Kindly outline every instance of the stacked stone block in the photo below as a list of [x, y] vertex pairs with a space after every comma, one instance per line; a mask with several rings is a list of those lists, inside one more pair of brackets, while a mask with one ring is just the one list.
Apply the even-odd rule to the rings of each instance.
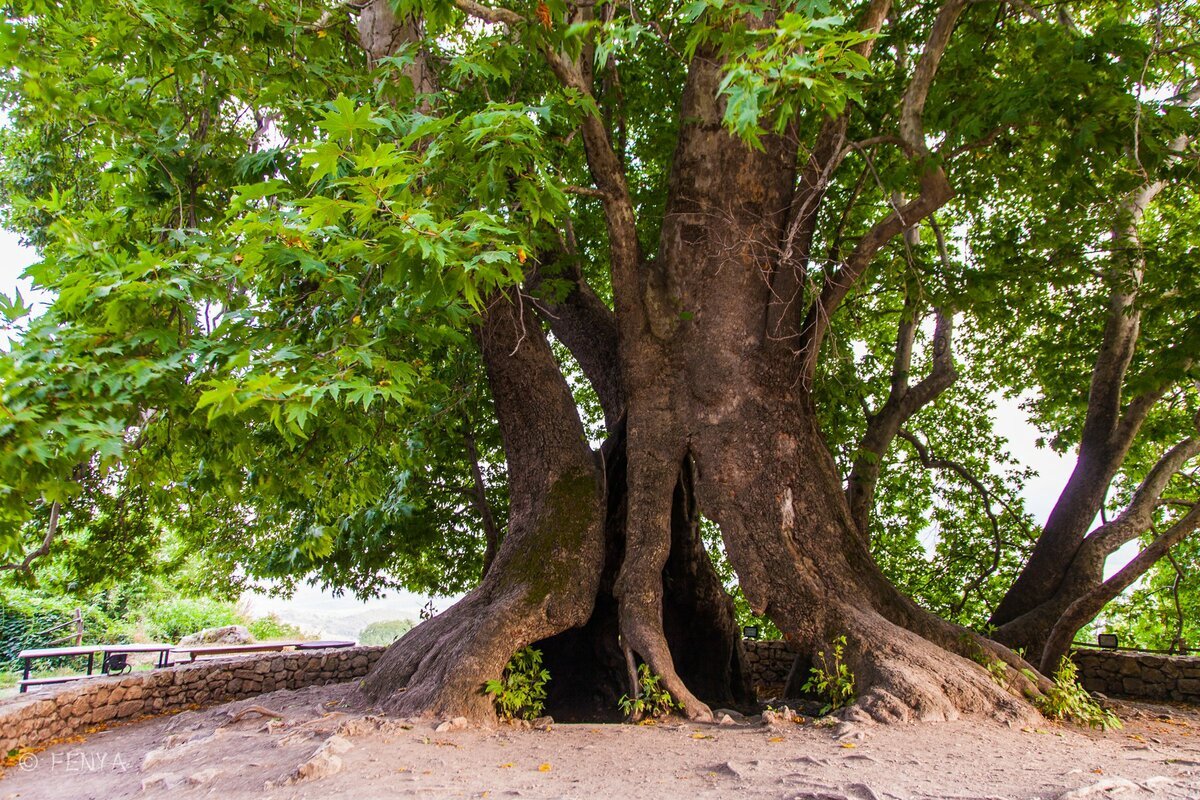
[[1116, 697], [1200, 703], [1200, 657], [1171, 656], [1113, 651], [1080, 649], [1072, 652], [1072, 658], [1079, 667], [1079, 679], [1085, 689]]
[[256, 657], [199, 661], [170, 668], [119, 676], [90, 679], [34, 691], [0, 704], [0, 756], [16, 748], [36, 746], [57, 739], [86, 732], [92, 728], [144, 716], [178, 711], [191, 707], [247, 698], [279, 689], [298, 689], [310, 686], [343, 682], [363, 677], [384, 651], [384, 647], [360, 647], [343, 649], [296, 651]]
[[746, 639], [744, 643], [751, 684], [759, 698], [783, 697], [786, 683], [795, 655], [785, 641], [776, 640], [754, 640]]

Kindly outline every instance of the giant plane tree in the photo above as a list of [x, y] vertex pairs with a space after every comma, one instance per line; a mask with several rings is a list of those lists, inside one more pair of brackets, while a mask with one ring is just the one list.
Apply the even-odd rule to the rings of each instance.
[[[1189, 3], [863, 2], [599, 2], [133, 0], [71, 3], [12, 0], [5, 28], [3, 187], [8, 223], [40, 251], [28, 275], [53, 297], [45, 309], [6, 299], [12, 342], [3, 360], [3, 533], [12, 572], [28, 577], [62, 532], [109, 519], [96, 547], [130, 534], [109, 518], [137, 508], [139, 534], [169, 525], [225, 575], [315, 580], [365, 593], [391, 585], [470, 591], [392, 646], [362, 685], [362, 701], [397, 713], [490, 716], [483, 688], [523, 646], [540, 647], [553, 678], [551, 708], [611, 709], [645, 662], [692, 719], [748, 694], [727, 563], [750, 613], [770, 619], [797, 653], [797, 677], [843, 636], [861, 710], [879, 719], [946, 719], [968, 712], [1020, 718], [1061, 656], [1078, 630], [1197, 528], [1197, 376], [1196, 11]], [[1032, 419], [1077, 464], [1044, 528], [1033, 526], [989, 411], [996, 395], [1023, 396]], [[1105, 558], [1130, 540], [1143, 550], [1107, 580]]]

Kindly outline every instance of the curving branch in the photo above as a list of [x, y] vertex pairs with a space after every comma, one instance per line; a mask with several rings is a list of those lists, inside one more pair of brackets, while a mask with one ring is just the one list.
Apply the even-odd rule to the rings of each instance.
[[[787, 339], [797, 336], [804, 311], [803, 291], [808, 276], [807, 269], [820, 208], [832, 176], [853, 148], [845, 145], [851, 110], [847, 109], [837, 116], [825, 121], [802, 169], [788, 209], [788, 219], [781, 247], [781, 255], [772, 277], [772, 294], [767, 317], [767, 332], [773, 339]], [[892, 0], [871, 0], [859, 29], [865, 33], [878, 34], [892, 7]], [[872, 37], [853, 48], [866, 58], [871, 54], [876, 40]]]
[[1020, 521], [1021, 517], [1010, 505], [1001, 498], [996, 498], [965, 464], [952, 460], [932, 457], [927, 446], [909, 431], [901, 429], [897, 434], [912, 446], [925, 469], [938, 469], [954, 473], [971, 486], [979, 495], [984, 512], [988, 519], [992, 534], [991, 562], [963, 587], [959, 600], [952, 609], [953, 613], [960, 613], [972, 593], [978, 591], [986, 580], [999, 569], [1003, 552], [1003, 548], [1006, 543], [1000, 529], [1000, 520], [992, 506], [993, 500], [997, 501], [1014, 520]]
[[[624, 412], [626, 399], [618, 352], [618, 333], [616, 316], [591, 288], [582, 272], [573, 252], [545, 253], [538, 262], [527, 268], [526, 285], [535, 295], [546, 279], [545, 265], [553, 262], [560, 270], [558, 276], [571, 282], [571, 289], [561, 301], [552, 302], [540, 297], [536, 307], [558, 340], [570, 350], [597, 394], [604, 412], [607, 430], [613, 431]], [[568, 250], [574, 250], [568, 235]]]
[[1172, 547], [1194, 532], [1200, 525], [1200, 503], [1195, 503], [1190, 510], [1167, 530], [1159, 535], [1122, 569], [1089, 592], [1076, 599], [1059, 618], [1054, 626], [1044, 649], [1040, 667], [1043, 672], [1053, 669], [1066, 653], [1076, 633], [1102, 610], [1105, 605], [1130, 586], [1170, 551]]
[[1084, 548], [1095, 549], [1105, 557], [1150, 527], [1153, 513], [1161, 504], [1163, 494], [1171, 480], [1191, 460], [1200, 454], [1200, 437], [1191, 437], [1179, 443], [1163, 454], [1145, 477], [1128, 505], [1117, 517], [1094, 530], [1085, 539]]
[[469, 496], [481, 518], [485, 537], [485, 550], [480, 579], [486, 576], [494, 560], [500, 544], [500, 531], [495, 521], [491, 506], [486, 495], [486, 484], [483, 478], [478, 450], [472, 433], [468, 432], [463, 435], [465, 449], [470, 463], [473, 482]]
[[[1128, 370], [1133, 359], [1140, 336], [1141, 309], [1137, 301], [1146, 263], [1137, 229], [1149, 205], [1167, 185], [1166, 181], [1150, 180], [1126, 197], [1118, 209], [1111, 235], [1114, 252], [1123, 255], [1114, 259], [1103, 276], [1110, 288], [1103, 337], [1092, 368], [1087, 407], [1075, 466], [1050, 514], [1029, 560], [989, 621], [997, 627], [1010, 623], [1051, 599], [1062, 584], [1093, 520], [1101, 510], [1110, 485], [1121, 467], [1148, 414], [1170, 386], [1163, 382], [1122, 404]], [[1169, 145], [1172, 151], [1184, 149], [1187, 140], [1181, 137]]]
[[827, 278], [819, 296], [809, 309], [801, 330], [803, 359], [801, 374], [805, 384], [810, 384], [816, 370], [821, 345], [829, 327], [832, 314], [866, 272], [878, 251], [895, 236], [940, 208], [953, 197], [954, 193], [941, 166], [934, 162], [925, 140], [923, 124], [924, 107], [939, 65], [959, 17], [968, 4], [968, 0], [947, 0], [940, 8], [922, 53], [902, 99], [898, 126], [900, 137], [916, 160], [926, 163], [920, 179], [920, 193], [905, 205], [894, 204], [892, 211], [874, 225], [859, 241], [840, 269]]
[[[637, 234], [635, 209], [628, 186], [624, 168], [601, 118], [595, 114], [584, 114], [581, 127], [585, 153], [596, 188], [586, 194], [599, 197], [603, 203], [611, 253], [614, 291], [618, 305], [637, 302], [637, 272], [641, 262], [641, 252]], [[582, 59], [574, 60], [546, 45], [541, 45], [541, 52], [552, 72], [563, 86], [594, 100], [589, 63]], [[455, 6], [468, 15], [489, 24], [501, 24], [518, 31], [532, 24], [525, 17], [507, 8], [483, 5], [473, 0], [454, 0]], [[579, 10], [583, 21], [591, 16], [594, 9], [590, 6]]]
[[848, 480], [846, 493], [852, 516], [860, 532], [866, 537], [881, 465], [883, 460], [900, 430], [919, 410], [929, 405], [953, 384], [958, 375], [953, 356], [953, 314], [943, 309], [936, 309], [931, 371], [913, 387], [909, 382], [913, 347], [918, 320], [907, 306], [898, 326], [897, 342], [893, 358], [890, 392], [883, 405], [874, 414], [868, 414], [867, 427], [858, 447]]
[[57, 534], [60, 512], [60, 503], [56, 501], [51, 505], [50, 516], [47, 531], [40, 545], [35, 549], [25, 554], [22, 560], [18, 562], [0, 564], [0, 572], [13, 571], [29, 574], [32, 572], [32, 565], [34, 561], [49, 554], [51, 546]]

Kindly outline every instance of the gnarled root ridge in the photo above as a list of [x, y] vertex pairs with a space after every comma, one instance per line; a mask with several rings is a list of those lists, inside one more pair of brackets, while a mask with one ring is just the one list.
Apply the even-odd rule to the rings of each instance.
[[878, 722], [947, 721], [965, 716], [985, 716], [1002, 722], [1021, 723], [1034, 721], [1038, 717], [1033, 708], [995, 681], [984, 668], [880, 617], [868, 618], [848, 633], [847, 659], [854, 674], [858, 694], [854, 708]]

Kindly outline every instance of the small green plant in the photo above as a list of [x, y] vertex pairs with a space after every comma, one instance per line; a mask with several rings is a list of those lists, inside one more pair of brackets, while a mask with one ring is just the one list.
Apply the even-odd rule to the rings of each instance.
[[1063, 657], [1058, 668], [1053, 677], [1053, 685], [1043, 694], [1033, 698], [1033, 702], [1044, 716], [1053, 719], [1067, 720], [1101, 730], [1118, 729], [1122, 727], [1120, 720], [1115, 714], [1102, 708], [1080, 684], [1077, 679], [1077, 666], [1067, 657]]
[[542, 668], [542, 652], [529, 646], [516, 652], [506, 667], [500, 680], [489, 680], [484, 687], [485, 693], [493, 696], [497, 712], [501, 718], [533, 720], [541, 716], [547, 694], [545, 687], [550, 678], [549, 672]]
[[823, 715], [850, 705], [855, 701], [854, 687], [855, 677], [843, 659], [844, 649], [847, 643], [845, 636], [839, 636], [834, 639], [834, 645], [831, 657], [827, 657], [825, 651], [818, 651], [819, 664], [812, 667], [809, 678], [802, 687], [804, 691], [814, 693], [826, 700], [826, 705], [819, 711]]
[[1011, 683], [1008, 666], [1005, 662], [992, 656], [977, 642], [969, 634], [962, 634], [960, 640], [972, 660], [985, 668], [995, 683], [999, 685], [1007, 691], [1011, 688]]
[[632, 699], [625, 695], [618, 702], [619, 707], [629, 717], [633, 719], [664, 716], [673, 710], [682, 708], [661, 684], [661, 678], [650, 670], [647, 664], [639, 664], [638, 673], [639, 690], [638, 697]]
[[994, 681], [1006, 690], [1009, 690], [1011, 684], [1009, 674], [1008, 665], [1000, 659], [992, 659], [985, 664], [985, 667]]

